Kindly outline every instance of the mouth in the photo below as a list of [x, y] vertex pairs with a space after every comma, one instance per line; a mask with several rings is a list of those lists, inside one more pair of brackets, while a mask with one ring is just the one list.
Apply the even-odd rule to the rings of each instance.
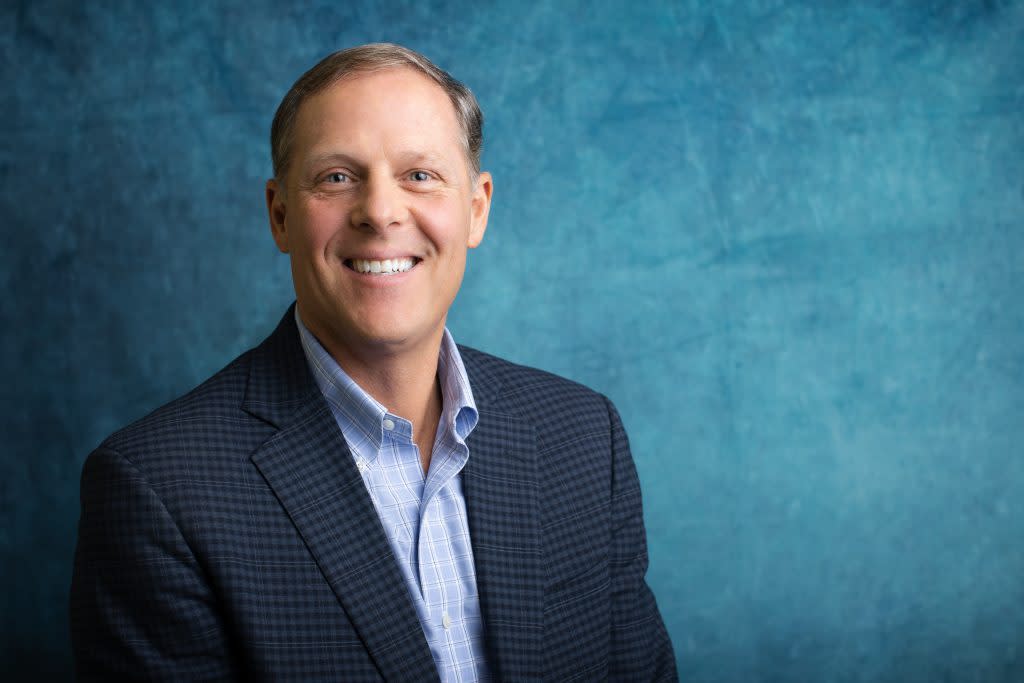
[[357, 258], [344, 260], [344, 265], [357, 273], [378, 276], [384, 276], [407, 272], [422, 260], [417, 257], [404, 257], [398, 258], [378, 260], [362, 259]]

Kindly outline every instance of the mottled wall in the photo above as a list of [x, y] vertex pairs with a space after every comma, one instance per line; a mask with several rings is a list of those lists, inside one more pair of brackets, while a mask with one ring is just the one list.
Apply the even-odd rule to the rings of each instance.
[[269, 332], [291, 299], [287, 264], [270, 242], [261, 193], [269, 169], [267, 133], [275, 105], [295, 77], [331, 49], [374, 40], [400, 41], [429, 55], [476, 90], [487, 116], [485, 164], [497, 181], [488, 239], [473, 256], [450, 326], [462, 342], [573, 377], [609, 394], [622, 410], [645, 489], [653, 585], [675, 644], [682, 677], [689, 681], [1022, 681], [1024, 672], [1024, 8], [1020, 2], [559, 2], [521, 3], [433, 2], [197, 2], [8, 2], [0, 12], [3, 88], [0, 169], [4, 242], [0, 252], [3, 430], [0, 487], [4, 657], [19, 674], [68, 671], [66, 601], [82, 460], [106, 434], [194, 385]]

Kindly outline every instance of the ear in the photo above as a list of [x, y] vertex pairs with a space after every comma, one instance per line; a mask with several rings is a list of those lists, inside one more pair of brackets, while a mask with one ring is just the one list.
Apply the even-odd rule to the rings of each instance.
[[490, 172], [480, 172], [474, 187], [471, 210], [471, 224], [467, 244], [470, 249], [478, 246], [482, 240], [486, 230], [493, 189], [493, 182]]
[[279, 250], [284, 253], [289, 253], [288, 238], [286, 227], [286, 209], [284, 188], [277, 180], [272, 178], [266, 182], [266, 201], [272, 234], [274, 240]]

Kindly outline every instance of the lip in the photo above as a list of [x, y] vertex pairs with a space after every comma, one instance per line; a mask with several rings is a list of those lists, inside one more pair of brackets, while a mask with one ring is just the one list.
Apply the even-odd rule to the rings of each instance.
[[[380, 254], [364, 255], [349, 256], [341, 260], [346, 274], [364, 284], [384, 287], [396, 285], [403, 282], [416, 272], [418, 266], [424, 260], [420, 257], [408, 254], [397, 255], [393, 254]], [[353, 260], [362, 260], [381, 261], [389, 259], [401, 259], [408, 258], [413, 261], [412, 267], [406, 271], [387, 274], [377, 274], [370, 272], [364, 273], [356, 271], [352, 266]]]
[[411, 253], [385, 252], [368, 252], [370, 253], [349, 254], [342, 259], [346, 262], [357, 260], [373, 260], [380, 261], [394, 259], [411, 258], [414, 262], [418, 262], [423, 259]]

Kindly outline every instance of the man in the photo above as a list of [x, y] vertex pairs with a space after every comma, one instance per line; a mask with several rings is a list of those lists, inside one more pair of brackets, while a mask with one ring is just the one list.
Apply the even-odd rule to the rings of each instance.
[[297, 300], [271, 336], [196, 389], [106, 440], [87, 460], [82, 478], [82, 511], [71, 598], [72, 635], [79, 676], [84, 680], [308, 680], [385, 681], [671, 680], [676, 677], [671, 645], [644, 577], [647, 561], [638, 482], [619, 417], [607, 399], [574, 383], [455, 345], [444, 323], [463, 276], [467, 250], [481, 243], [494, 183], [479, 167], [482, 117], [470, 91], [418, 54], [395, 45], [369, 45], [332, 54], [299, 79], [278, 108], [272, 130], [274, 174], [265, 191], [274, 241], [290, 258]]

